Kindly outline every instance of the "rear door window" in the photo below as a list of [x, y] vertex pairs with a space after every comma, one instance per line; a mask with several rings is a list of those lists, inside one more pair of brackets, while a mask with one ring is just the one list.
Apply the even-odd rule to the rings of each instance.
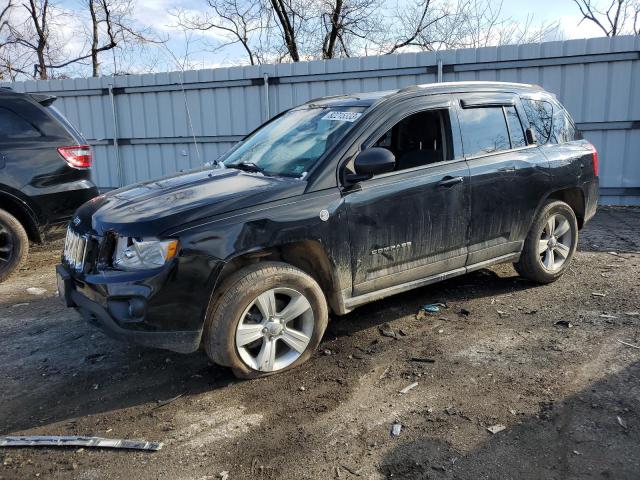
[[511, 148], [507, 126], [502, 107], [478, 107], [476, 108], [460, 108], [459, 113], [460, 125], [462, 133], [463, 146], [465, 154], [467, 157], [487, 154], [507, 150]]
[[548, 142], [551, 134], [553, 114], [553, 108], [550, 103], [542, 100], [527, 99], [523, 98], [522, 103], [524, 110], [530, 125], [533, 129], [536, 136], [536, 140], [539, 145], [542, 145]]
[[40, 137], [41, 135], [37, 128], [17, 113], [7, 108], [0, 107], [0, 140], [5, 139], [22, 139]]

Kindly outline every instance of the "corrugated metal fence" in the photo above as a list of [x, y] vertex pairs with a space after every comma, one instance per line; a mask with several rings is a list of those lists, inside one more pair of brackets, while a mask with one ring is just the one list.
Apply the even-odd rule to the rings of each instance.
[[400, 88], [414, 84], [442, 81], [489, 80], [535, 83], [556, 94], [600, 153], [603, 202], [614, 204], [640, 204], [640, 37], [629, 36], [520, 45], [307, 62], [114, 77], [22, 82], [8, 85], [19, 91], [54, 93], [61, 98], [55, 104], [84, 134], [95, 149], [95, 181], [103, 190], [193, 167], [216, 158], [244, 135], [274, 114], [319, 96]]

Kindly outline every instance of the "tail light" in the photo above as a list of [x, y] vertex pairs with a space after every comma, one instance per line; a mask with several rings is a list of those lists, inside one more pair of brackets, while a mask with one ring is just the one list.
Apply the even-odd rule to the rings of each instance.
[[57, 149], [60, 154], [71, 167], [84, 169], [92, 167], [92, 152], [90, 146], [86, 145], [77, 145], [75, 146], [68, 146], [58, 147]]
[[589, 148], [592, 152], [593, 159], [592, 159], [594, 175], [597, 176], [595, 177], [599, 176], [599, 170], [598, 153], [594, 145], [590, 144], [589, 143]]

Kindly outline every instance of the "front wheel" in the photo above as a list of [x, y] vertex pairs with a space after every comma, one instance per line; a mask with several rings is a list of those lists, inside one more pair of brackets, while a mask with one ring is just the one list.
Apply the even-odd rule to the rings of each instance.
[[538, 283], [547, 284], [555, 281], [566, 271], [576, 250], [578, 239], [578, 225], [574, 211], [569, 205], [561, 201], [548, 201], [538, 214], [526, 239], [519, 262], [514, 264], [517, 272], [523, 277]]
[[231, 368], [236, 376], [243, 378], [255, 378], [281, 372], [299, 365], [308, 359], [319, 344], [328, 322], [328, 311], [324, 294], [316, 281], [304, 272], [288, 264], [277, 262], [261, 262], [243, 268], [229, 277], [222, 285], [223, 292], [210, 307], [205, 321], [204, 342], [205, 350], [212, 361]]

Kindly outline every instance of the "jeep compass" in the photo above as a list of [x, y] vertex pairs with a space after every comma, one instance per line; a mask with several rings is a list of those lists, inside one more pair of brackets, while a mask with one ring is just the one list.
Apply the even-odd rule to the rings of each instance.
[[512, 262], [520, 276], [541, 284], [554, 282], [566, 271], [576, 250], [579, 229], [595, 214], [598, 197], [598, 156], [555, 97], [537, 86], [511, 83], [464, 82], [421, 85], [400, 90], [319, 98], [282, 113], [254, 131], [211, 166], [109, 192], [80, 207], [69, 227], [61, 264], [57, 268], [60, 295], [66, 303], [112, 335], [148, 346], [192, 353], [202, 345], [213, 362], [232, 368], [238, 377], [253, 378], [291, 369], [308, 359], [320, 343], [330, 312], [340, 316], [363, 304], [498, 263]]

